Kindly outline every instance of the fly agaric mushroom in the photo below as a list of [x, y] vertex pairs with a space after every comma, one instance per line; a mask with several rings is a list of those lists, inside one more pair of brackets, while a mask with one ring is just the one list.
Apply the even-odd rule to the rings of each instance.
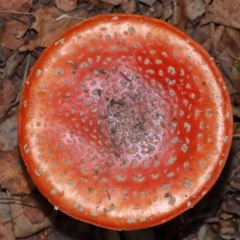
[[217, 68], [207, 52], [198, 44], [179, 30], [162, 21], [144, 16], [130, 15], [114, 15], [110, 14], [97, 16], [84, 21], [68, 30], [47, 48], [32, 69], [24, 87], [20, 104], [19, 117], [19, 142], [22, 155], [30, 175], [41, 192], [54, 206], [74, 218], [110, 229], [132, 229], [145, 228], [166, 222], [195, 205], [209, 190], [219, 177], [228, 156], [232, 135], [232, 116], [230, 100], [226, 87]]

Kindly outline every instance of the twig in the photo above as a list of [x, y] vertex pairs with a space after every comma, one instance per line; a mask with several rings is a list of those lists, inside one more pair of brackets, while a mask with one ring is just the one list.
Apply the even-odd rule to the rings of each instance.
[[26, 25], [31, 26], [31, 24], [24, 21], [15, 16], [12, 16], [13, 19], [18, 21]]
[[15, 11], [0, 11], [0, 13], [11, 13], [25, 15], [34, 15], [34, 13], [27, 13]]
[[68, 18], [72, 19], [83, 20], [87, 18], [83, 18], [73, 17], [68, 14], [64, 14], [62, 15], [57, 18], [56, 17], [56, 21], [58, 21], [64, 18]]
[[57, 18], [56, 17], [56, 21], [58, 21], [64, 18], [68, 18], [72, 19], [83, 20], [87, 18], [80, 18], [72, 16], [71, 15], [79, 11], [84, 9], [85, 8], [89, 5], [89, 2], [86, 6], [82, 7], [80, 7], [68, 13], [64, 14], [63, 14]]

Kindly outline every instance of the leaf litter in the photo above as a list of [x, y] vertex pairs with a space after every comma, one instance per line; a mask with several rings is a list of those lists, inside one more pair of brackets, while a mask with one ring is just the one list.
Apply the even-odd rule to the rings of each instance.
[[22, 196], [28, 194], [29, 194], [36, 188], [29, 175], [25, 167], [20, 155], [19, 149], [20, 148], [16, 147], [11, 151], [3, 152], [2, 150], [0, 153], [1, 162], [0, 175], [0, 183], [1, 187], [5, 189], [12, 195]]
[[[240, 107], [240, 7], [240, 0], [168, 0], [164, 1], [128, 0], [73, 0], [69, 1], [61, 0], [1, 0], [0, 5], [0, 159], [1, 163], [0, 174], [0, 239], [7, 240], [21, 239], [38, 240], [66, 239], [93, 240], [121, 240], [144, 239], [185, 240], [240, 239]], [[200, 43], [211, 55], [222, 73], [232, 100], [234, 120], [234, 137], [231, 152], [226, 166], [219, 180], [210, 193], [191, 210], [165, 224], [152, 228], [127, 232], [119, 232], [100, 228], [73, 219], [60, 212], [55, 211], [45, 198], [38, 192], [27, 172], [19, 152], [17, 138], [17, 121], [18, 103], [22, 85], [30, 68], [41, 54], [42, 50], [51, 43], [53, 39], [70, 27], [79, 22], [92, 16], [111, 12], [141, 14], [163, 19], [177, 27]]]
[[54, 39], [62, 33], [68, 28], [76, 24], [87, 17], [88, 13], [86, 10], [79, 10], [75, 12], [70, 16], [74, 18], [63, 19], [57, 20], [62, 14], [61, 11], [56, 8], [52, 7], [46, 7], [44, 8], [40, 8], [40, 9], [36, 11], [34, 15], [36, 20], [33, 24], [31, 28], [37, 31], [38, 35], [37, 39], [31, 40], [28, 44], [23, 46], [19, 49], [20, 51], [33, 50], [38, 47], [47, 47], [53, 40]]

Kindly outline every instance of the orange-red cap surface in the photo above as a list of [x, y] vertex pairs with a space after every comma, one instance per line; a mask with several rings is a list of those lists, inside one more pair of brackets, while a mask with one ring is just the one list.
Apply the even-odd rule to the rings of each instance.
[[209, 190], [217, 180], [225, 164], [231, 144], [232, 136], [232, 116], [230, 100], [226, 87], [214, 62], [202, 47], [180, 31], [166, 23], [146, 16], [109, 14], [97, 16], [84, 21], [68, 30], [47, 48], [33, 67], [24, 87], [19, 110], [19, 142], [22, 155], [30, 175], [41, 192], [53, 205], [74, 218], [107, 228], [120, 230], [144, 228], [164, 223], [195, 205]]

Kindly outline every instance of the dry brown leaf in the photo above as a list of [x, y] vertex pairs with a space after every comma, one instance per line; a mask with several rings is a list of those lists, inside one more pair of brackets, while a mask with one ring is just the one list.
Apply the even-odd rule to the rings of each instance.
[[4, 122], [0, 125], [0, 150], [3, 151], [9, 151], [13, 150], [17, 145], [18, 147], [18, 141], [17, 128], [17, 124], [18, 120], [17, 113], [9, 118]]
[[15, 99], [17, 95], [16, 91], [10, 80], [11, 79], [5, 78], [4, 80], [0, 82], [0, 118], [4, 117], [8, 111], [13, 105], [14, 104], [13, 102]]
[[[236, 91], [240, 94], [240, 73], [238, 69], [234, 66], [234, 61], [238, 60], [239, 62], [240, 60], [240, 31], [235, 29], [230, 28], [226, 28], [224, 38], [225, 46], [224, 50], [226, 50], [232, 61], [227, 61], [231, 64], [227, 67], [225, 68], [229, 71], [227, 73], [230, 81], [234, 87]], [[223, 63], [225, 63], [222, 60], [222, 67], [224, 67]], [[226, 66], [226, 61], [225, 64]]]
[[58, 9], [60, 9], [66, 12], [69, 12], [75, 10], [77, 6], [77, 0], [55, 0], [55, 3]]
[[43, 222], [35, 224], [32, 224], [28, 218], [24, 213], [23, 206], [19, 204], [11, 204], [10, 203], [13, 222], [13, 230], [16, 237], [17, 238], [22, 238], [30, 236], [51, 226], [57, 212], [53, 210], [46, 215]]
[[121, 5], [126, 3], [130, 0], [100, 0], [103, 2], [114, 5], [115, 6]]
[[[63, 14], [57, 9], [53, 7], [46, 7], [44, 8], [40, 8], [40, 9], [36, 11], [35, 15], [36, 21], [33, 23], [32, 28], [36, 30], [38, 32], [38, 36], [36, 40], [30, 41], [29, 44], [23, 46], [18, 50], [20, 51], [33, 50], [38, 47], [46, 47], [58, 36], [62, 33], [68, 28], [76, 24], [81, 21], [83, 20], [79, 19], [67, 19], [65, 18], [58, 21], [56, 21], [56, 18]], [[88, 14], [89, 13], [85, 10], [81, 10], [71, 15], [77, 18], [86, 18]]]
[[14, 87], [11, 82], [10, 79], [6, 78], [4, 80], [0, 82], [0, 105], [5, 105], [10, 103], [16, 99], [17, 94]]
[[225, 201], [223, 201], [223, 203], [221, 205], [221, 209], [226, 213], [235, 214], [240, 215], [240, 207], [236, 200], [234, 199], [229, 199]]
[[155, 13], [153, 17], [160, 18], [162, 16], [163, 10], [163, 5], [159, 2], [157, 2], [154, 7], [155, 9]]
[[209, 24], [207, 25], [202, 25], [204, 26], [198, 25], [193, 29], [193, 33], [191, 37], [195, 40], [202, 45], [205, 42], [209, 39], [210, 39], [211, 33], [210, 29], [210, 25]]
[[41, 223], [43, 222], [45, 217], [47, 216], [45, 215], [53, 210], [53, 206], [38, 192], [40, 191], [34, 191], [29, 195], [23, 196], [21, 200], [24, 201], [23, 207], [24, 213], [28, 218], [30, 222], [34, 224]]
[[139, 13], [139, 8], [137, 2], [134, 0], [130, 0], [126, 3], [121, 5], [118, 10], [119, 12], [129, 14], [134, 14]]
[[[1, 0], [0, 3], [0, 11], [13, 11], [25, 13], [30, 12], [28, 11], [32, 8], [33, 0]], [[1, 13], [1, 17], [8, 18], [6, 19], [11, 19], [11, 13]]]
[[4, 27], [0, 29], [0, 44], [4, 47], [8, 48], [12, 50], [16, 50], [17, 49], [25, 43], [25, 40], [22, 38], [17, 38], [16, 36], [20, 34], [25, 33], [28, 29], [30, 27], [18, 21], [14, 20], [11, 21], [8, 21], [4, 26]]
[[177, 27], [178, 28], [183, 31], [185, 30], [185, 27], [187, 22], [187, 18], [185, 12], [185, 6], [184, 1], [175, 1], [177, 0], [173, 1], [173, 8], [172, 17], [170, 21], [170, 23]]
[[182, 15], [186, 17], [185, 14], [184, 8], [185, 9], [184, 5], [184, 1], [181, 1], [180, 3], [176, 1], [173, 1], [172, 6], [173, 4], [173, 10], [172, 17], [170, 23], [175, 26], [177, 26], [179, 23], [182, 17]]
[[97, 7], [98, 8], [104, 10], [106, 10], [113, 5], [106, 3], [102, 2], [99, 0], [89, 0], [91, 4]]
[[230, 95], [232, 95], [236, 93], [236, 89], [233, 86], [229, 79], [230, 74], [231, 76], [232, 71], [232, 67], [233, 67], [235, 62], [233, 58], [231, 58], [226, 49], [225, 47], [224, 50], [218, 54], [215, 60], [218, 64], [219, 62], [222, 71], [222, 75], [225, 83], [229, 92]]
[[211, 36], [210, 25], [200, 25], [198, 24], [193, 30], [191, 37], [199, 43], [208, 51], [210, 51], [211, 48], [212, 50], [212, 42], [210, 36]]
[[140, 2], [147, 5], [151, 7], [152, 6], [158, 1], [156, 0], [139, 0], [139, 2]]
[[225, 26], [219, 25], [221, 26], [219, 26], [215, 28], [214, 26], [214, 31], [212, 31], [211, 36], [211, 37], [213, 48], [214, 53], [217, 54], [220, 42], [221, 39], [223, 35], [225, 30]]
[[229, 55], [235, 60], [236, 60], [240, 61], [240, 31], [235, 29], [230, 28], [226, 28], [224, 39], [225, 43], [225, 47]]
[[164, 2], [163, 5], [163, 10], [162, 19], [165, 20], [169, 19], [171, 17], [172, 13], [172, 11], [171, 0], [168, 0]]
[[16, 51], [13, 51], [5, 47], [1, 47], [0, 45], [0, 79], [3, 79], [2, 76], [1, 76], [4, 71], [5, 66], [6, 68], [7, 63], [7, 59], [11, 57], [12, 55], [16, 54]]
[[186, 2], [186, 6], [185, 10], [187, 17], [190, 21], [193, 21], [204, 14], [205, 12], [205, 8], [203, 0], [195, 0], [191, 1], [188, 5]]
[[10, 103], [5, 105], [0, 105], [0, 119], [4, 117], [11, 108], [13, 107], [14, 103]]
[[[223, 79], [226, 85], [229, 92], [230, 97], [232, 95], [236, 96], [237, 94], [236, 93], [237, 91], [236, 90], [229, 79], [225, 74], [226, 73], [222, 73]], [[238, 104], [237, 102], [237, 105], [240, 105], [240, 101], [239, 101], [240, 99], [238, 97], [234, 97], [236, 98], [233, 100], [237, 100]]]
[[11, 194], [12, 195], [20, 195], [29, 194], [32, 190], [36, 188], [26, 170], [26, 168], [20, 156], [20, 152], [17, 146], [13, 151], [7, 152], [0, 152], [1, 165], [0, 172], [0, 183], [1, 187], [8, 190]]
[[240, 93], [240, 73], [235, 67], [234, 65], [232, 68], [232, 72], [230, 76], [229, 75], [229, 79], [234, 87], [238, 93], [239, 95]]
[[211, 16], [212, 15], [208, 12], [207, 11], [204, 15], [204, 16], [201, 17], [199, 25], [203, 26], [204, 25], [212, 23]]
[[18, 54], [20, 53], [16, 51], [12, 56], [8, 58], [6, 62], [6, 66], [4, 68], [0, 68], [0, 79], [3, 79], [12, 75], [12, 74], [16, 68], [24, 58], [24, 54]]
[[[11, 214], [10, 205], [8, 204], [1, 204], [0, 202], [0, 239], [3, 240], [15, 240], [15, 237], [12, 229], [13, 229], [12, 217]], [[0, 192], [0, 199], [6, 198], [8, 197], [6, 193], [2, 192]]]
[[[31, 236], [25, 238], [21, 238], [21, 240], [49, 240], [48, 236], [46, 232], [48, 230], [43, 230], [45, 231], [42, 231], [38, 233]], [[56, 240], [62, 240], [60, 239], [56, 238], [58, 239], [53, 239]]]
[[208, 10], [211, 14], [212, 21], [215, 23], [225, 25], [223, 26], [228, 26], [228, 27], [240, 29], [240, 0], [214, 0], [210, 6], [209, 4]]

